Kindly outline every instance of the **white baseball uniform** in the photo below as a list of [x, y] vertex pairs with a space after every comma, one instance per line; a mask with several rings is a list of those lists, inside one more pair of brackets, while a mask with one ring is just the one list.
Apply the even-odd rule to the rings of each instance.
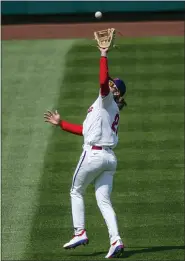
[[[77, 235], [81, 230], [85, 229], [84, 206], [83, 196], [87, 187], [90, 183], [94, 183], [95, 187], [95, 192], [97, 203], [107, 225], [111, 244], [120, 238], [118, 231], [116, 216], [110, 200], [110, 196], [112, 189], [113, 178], [117, 165], [117, 159], [112, 149], [115, 148], [118, 142], [118, 137], [117, 133], [119, 121], [119, 109], [115, 101], [111, 92], [103, 98], [100, 93], [99, 96], [89, 109], [85, 120], [83, 123], [83, 132], [84, 140], [83, 151], [73, 177], [72, 185], [70, 193], [71, 197], [72, 208], [73, 224]], [[97, 148], [102, 147], [102, 150]]]

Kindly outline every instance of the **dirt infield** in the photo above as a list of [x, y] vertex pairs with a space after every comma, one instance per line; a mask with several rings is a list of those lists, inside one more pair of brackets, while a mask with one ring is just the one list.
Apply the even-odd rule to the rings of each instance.
[[22, 39], [52, 39], [89, 38], [93, 38], [93, 33], [95, 30], [99, 30], [111, 27], [114, 27], [118, 31], [125, 37], [133, 37], [156, 36], [184, 36], [184, 22], [180, 21], [160, 22], [125, 22], [101, 23], [67, 24], [45, 24], [23, 25], [4, 25], [1, 27], [2, 31], [2, 40]]

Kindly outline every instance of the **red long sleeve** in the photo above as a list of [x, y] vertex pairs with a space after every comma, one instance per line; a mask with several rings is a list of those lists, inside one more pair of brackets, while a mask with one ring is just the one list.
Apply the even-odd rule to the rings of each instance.
[[108, 95], [110, 91], [109, 86], [109, 80], [108, 65], [108, 61], [106, 57], [101, 57], [100, 60], [100, 73], [99, 77], [100, 83], [100, 91], [102, 96], [106, 96]]
[[83, 126], [81, 125], [73, 124], [66, 121], [63, 121], [63, 119], [60, 123], [60, 127], [65, 131], [78, 135], [83, 136], [82, 131], [83, 130]]

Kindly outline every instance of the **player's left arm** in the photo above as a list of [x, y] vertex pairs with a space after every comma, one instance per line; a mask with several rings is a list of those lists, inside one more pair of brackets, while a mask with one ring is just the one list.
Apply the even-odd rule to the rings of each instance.
[[107, 54], [108, 48], [104, 49], [103, 48], [99, 48], [101, 54], [100, 63], [99, 79], [100, 85], [100, 93], [102, 97], [107, 97], [110, 91], [109, 86], [109, 76], [108, 61]]
[[100, 100], [100, 106], [104, 108], [105, 109], [109, 107], [113, 100], [113, 96], [110, 90], [109, 85], [109, 80], [111, 79], [109, 75], [108, 62], [107, 54], [108, 50], [108, 48], [104, 49], [103, 48], [99, 48], [101, 53], [100, 64], [99, 78], [100, 84], [100, 97], [99, 102]]

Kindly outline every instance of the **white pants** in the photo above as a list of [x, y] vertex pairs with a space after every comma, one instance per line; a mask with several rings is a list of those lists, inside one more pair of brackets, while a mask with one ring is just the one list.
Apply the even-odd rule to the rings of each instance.
[[85, 229], [85, 218], [84, 203], [83, 196], [88, 185], [93, 182], [95, 186], [95, 193], [98, 206], [105, 220], [108, 229], [110, 241], [111, 244], [120, 238], [118, 231], [116, 216], [111, 203], [110, 198], [111, 190], [112, 192], [113, 177], [116, 170], [117, 162], [114, 152], [110, 149], [96, 150], [92, 150], [90, 146], [87, 146], [83, 151], [73, 177], [72, 185], [70, 194], [71, 198], [72, 211], [73, 223], [74, 228], [78, 231]]

